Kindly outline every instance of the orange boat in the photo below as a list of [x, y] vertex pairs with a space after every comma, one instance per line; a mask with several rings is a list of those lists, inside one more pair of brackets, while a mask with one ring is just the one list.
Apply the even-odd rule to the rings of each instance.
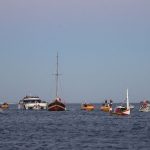
[[91, 104], [85, 104], [87, 103], [83, 104], [81, 107], [81, 110], [84, 110], [91, 111], [95, 109], [95, 106]]
[[0, 108], [3, 109], [8, 109], [9, 107], [8, 103], [2, 103], [4, 104], [0, 104]]
[[106, 99], [104, 104], [102, 104], [102, 106], [100, 108], [101, 111], [108, 112], [112, 111], [112, 100], [110, 100], [110, 104], [109, 102], [108, 104]]

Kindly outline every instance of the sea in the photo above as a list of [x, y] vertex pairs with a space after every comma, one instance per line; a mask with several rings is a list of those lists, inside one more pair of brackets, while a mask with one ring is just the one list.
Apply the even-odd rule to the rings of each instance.
[[19, 110], [16, 105], [10, 105], [10, 109], [0, 112], [0, 150], [150, 150], [150, 112], [145, 113], [143, 112], [139, 112], [139, 104], [134, 104], [135, 108], [131, 112], [131, 116], [121, 116], [111, 115], [108, 113], [102, 112], [99, 108], [101, 104], [95, 104], [97, 108], [93, 111], [86, 111], [80, 110], [80, 104], [67, 104], [67, 111], [61, 112], [52, 112], [45, 110]]

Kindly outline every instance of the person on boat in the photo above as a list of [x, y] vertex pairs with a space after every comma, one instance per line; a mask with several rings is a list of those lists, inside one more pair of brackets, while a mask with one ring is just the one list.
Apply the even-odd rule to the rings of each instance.
[[106, 99], [105, 102], [105, 106], [108, 106], [108, 103]]
[[112, 102], [113, 102], [110, 98], [110, 101], [109, 106], [112, 107]]
[[110, 107], [109, 112], [112, 112], [112, 102], [114, 102], [110, 99], [109, 105]]

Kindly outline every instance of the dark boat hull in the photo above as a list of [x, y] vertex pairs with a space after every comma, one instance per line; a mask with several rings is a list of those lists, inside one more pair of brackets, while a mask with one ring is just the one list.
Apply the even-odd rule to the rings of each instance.
[[51, 111], [65, 111], [66, 109], [66, 108], [59, 105], [55, 105], [48, 107], [48, 110]]
[[51, 111], [65, 111], [66, 109], [65, 103], [64, 105], [62, 102], [55, 100], [55, 101], [49, 104], [48, 106], [48, 110]]

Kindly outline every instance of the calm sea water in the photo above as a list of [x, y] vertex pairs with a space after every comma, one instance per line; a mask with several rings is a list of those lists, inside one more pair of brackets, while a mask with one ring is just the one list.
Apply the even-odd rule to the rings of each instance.
[[80, 104], [69, 104], [68, 107], [69, 111], [61, 112], [37, 111], [18, 110], [16, 105], [11, 105], [9, 109], [1, 113], [0, 114], [0, 150], [58, 150], [116, 150], [129, 150], [150, 150], [150, 113], [142, 113], [138, 111], [139, 107], [137, 103], [130, 116], [111, 116], [107, 113], [102, 112], [98, 109], [94, 111], [88, 112], [80, 110]]

